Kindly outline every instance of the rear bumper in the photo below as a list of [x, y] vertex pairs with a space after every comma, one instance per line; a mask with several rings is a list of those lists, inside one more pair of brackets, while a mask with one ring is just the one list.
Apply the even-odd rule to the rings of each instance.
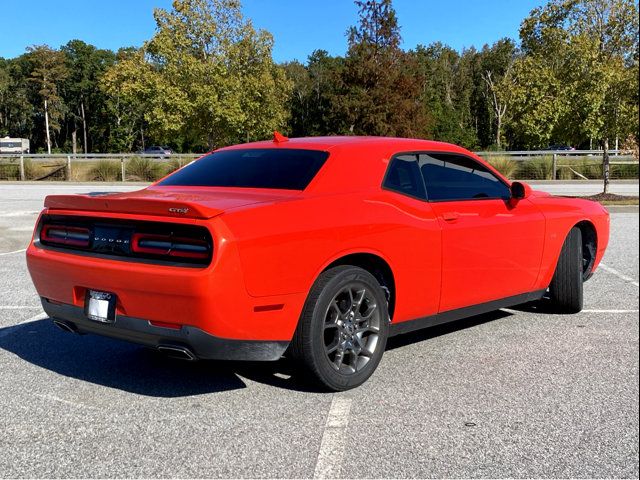
[[52, 319], [62, 321], [80, 334], [91, 333], [127, 341], [155, 348], [162, 347], [170, 347], [187, 348], [197, 359], [274, 361], [279, 359], [287, 348], [289, 342], [283, 341], [239, 340], [216, 337], [196, 327], [184, 325], [179, 329], [162, 328], [151, 325], [148, 320], [118, 315], [114, 323], [104, 324], [87, 319], [81, 307], [72, 305], [51, 303], [46, 298], [41, 298], [43, 309]]

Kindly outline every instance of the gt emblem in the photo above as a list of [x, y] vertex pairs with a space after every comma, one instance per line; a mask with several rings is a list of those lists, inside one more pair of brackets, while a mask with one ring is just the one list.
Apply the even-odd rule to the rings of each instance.
[[183, 208], [172, 207], [167, 210], [171, 213], [186, 214], [189, 210], [190, 209], [185, 207]]

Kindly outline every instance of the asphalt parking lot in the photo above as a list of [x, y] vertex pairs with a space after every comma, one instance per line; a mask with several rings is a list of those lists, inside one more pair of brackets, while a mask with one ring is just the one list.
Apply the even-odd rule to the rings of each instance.
[[0, 185], [0, 477], [341, 477], [356, 478], [413, 477], [638, 477], [639, 306], [638, 267], [639, 224], [637, 207], [612, 212], [612, 239], [602, 267], [585, 286], [585, 311], [576, 315], [553, 315], [528, 307], [502, 311], [391, 339], [377, 373], [360, 388], [341, 394], [318, 393], [288, 360], [266, 364], [219, 362], [187, 363], [168, 359], [136, 345], [93, 336], [77, 336], [60, 331], [43, 315], [25, 266], [24, 252], [45, 193], [116, 189], [131, 186]]

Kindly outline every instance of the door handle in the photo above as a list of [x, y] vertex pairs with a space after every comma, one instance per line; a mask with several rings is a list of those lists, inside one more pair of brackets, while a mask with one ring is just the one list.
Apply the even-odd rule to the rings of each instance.
[[444, 220], [450, 222], [457, 221], [460, 217], [459, 213], [455, 212], [446, 212], [442, 214], [443, 221]]

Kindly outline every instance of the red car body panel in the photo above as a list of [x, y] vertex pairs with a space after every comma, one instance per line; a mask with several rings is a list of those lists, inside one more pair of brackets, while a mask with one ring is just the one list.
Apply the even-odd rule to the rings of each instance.
[[370, 137], [325, 137], [240, 145], [221, 150], [250, 148], [327, 150], [329, 158], [304, 191], [208, 187], [168, 187], [155, 185], [136, 192], [101, 195], [58, 195], [46, 197], [44, 214], [73, 217], [114, 218], [132, 221], [158, 221], [206, 227], [214, 241], [212, 263], [197, 268], [129, 262], [124, 259], [99, 258], [46, 248], [38, 242], [37, 230], [27, 252], [28, 267], [39, 295], [50, 302], [83, 307], [86, 288], [116, 293], [117, 314], [175, 327], [194, 326], [219, 338], [258, 341], [290, 341], [309, 291], [319, 274], [333, 263], [350, 254], [371, 254], [385, 261], [393, 273], [395, 298], [392, 324], [548, 288], [568, 230], [582, 221], [594, 226], [597, 238], [596, 268], [606, 249], [609, 233], [609, 215], [600, 204], [578, 199], [553, 197], [538, 191], [519, 201], [488, 200], [429, 202], [384, 189], [381, 185], [391, 158], [402, 152], [453, 152], [471, 157], [509, 183], [482, 159], [459, 147], [438, 142]]

